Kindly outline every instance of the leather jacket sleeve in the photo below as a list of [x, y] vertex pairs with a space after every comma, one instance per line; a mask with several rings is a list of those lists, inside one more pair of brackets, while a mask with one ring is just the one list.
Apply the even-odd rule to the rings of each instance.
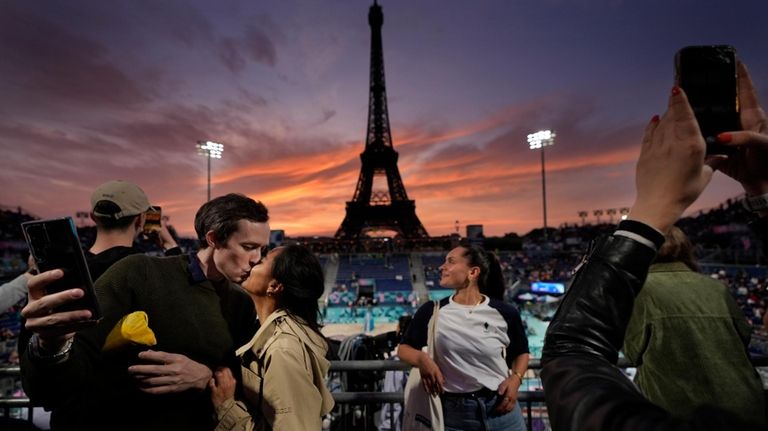
[[646, 400], [636, 387], [615, 364], [621, 347], [636, 295], [642, 287], [649, 267], [655, 256], [654, 249], [627, 237], [616, 235], [599, 240], [573, 281], [546, 334], [542, 358], [543, 367], [541, 373], [549, 416], [553, 430], [698, 430], [755, 429], [713, 406], [704, 406], [696, 411], [692, 422], [676, 419], [668, 412]]

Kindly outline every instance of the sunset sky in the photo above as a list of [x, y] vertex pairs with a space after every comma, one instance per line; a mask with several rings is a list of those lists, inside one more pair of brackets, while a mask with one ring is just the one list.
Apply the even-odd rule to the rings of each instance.
[[[139, 183], [182, 234], [192, 235], [194, 212], [206, 199], [206, 161], [194, 148], [198, 140], [212, 140], [225, 144], [223, 159], [213, 161], [213, 196], [237, 191], [262, 201], [270, 208], [273, 229], [284, 229], [287, 235], [332, 235], [344, 217], [344, 204], [352, 197], [359, 172], [367, 121], [370, 35], [367, 18], [370, 1], [354, 0], [0, 1], [0, 207], [20, 207], [38, 217], [65, 216], [89, 210], [89, 194], [100, 182], [121, 178]], [[401, 174], [421, 221], [432, 236], [452, 233], [455, 224], [484, 224], [486, 235], [523, 234], [542, 225], [540, 154], [527, 149], [526, 134], [546, 127], [557, 131], [556, 146], [546, 149], [548, 225], [579, 222], [578, 210], [610, 209], [631, 206], [634, 188], [634, 163], [645, 123], [655, 114], [662, 114], [672, 82], [674, 52], [684, 45], [733, 44], [750, 68], [764, 103], [768, 104], [767, 2], [763, 0], [480, 0], [383, 0], [383, 38], [390, 121]], [[741, 192], [736, 183], [720, 175], [693, 208], [710, 208]]]

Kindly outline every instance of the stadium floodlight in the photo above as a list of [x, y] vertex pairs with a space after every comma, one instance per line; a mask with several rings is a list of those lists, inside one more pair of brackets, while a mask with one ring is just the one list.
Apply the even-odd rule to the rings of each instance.
[[583, 227], [586, 223], [586, 217], [588, 216], [588, 212], [583, 210], [577, 212], [582, 221], [582, 225]]
[[527, 141], [531, 150], [540, 150], [541, 154], [541, 163], [543, 207], [544, 240], [547, 241], [547, 217], [546, 194], [545, 158], [545, 147], [554, 145], [555, 132], [551, 130], [542, 130], [537, 132], [527, 135]]
[[221, 159], [224, 148], [223, 144], [218, 143], [211, 141], [199, 141], [196, 145], [199, 155], [205, 156], [207, 160], [207, 201], [210, 201], [211, 197], [211, 159]]
[[626, 220], [630, 211], [630, 208], [628, 207], [622, 207], [621, 209], [620, 207], [621, 220]]
[[550, 130], [543, 130], [527, 135], [527, 141], [531, 150], [544, 148], [545, 147], [554, 145], [554, 139], [556, 136], [555, 132]]
[[595, 216], [597, 220], [597, 224], [599, 225], [601, 223], [600, 218], [604, 213], [605, 212], [601, 209], [597, 209], [593, 211], [593, 213]]

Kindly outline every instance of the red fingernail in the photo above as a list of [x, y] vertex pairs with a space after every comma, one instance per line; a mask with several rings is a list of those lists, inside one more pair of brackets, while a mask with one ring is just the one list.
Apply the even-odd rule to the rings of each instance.
[[724, 143], [728, 143], [732, 141], [732, 137], [731, 133], [725, 132], [722, 133], [718, 134], [716, 138], [718, 142]]
[[659, 115], [657, 114], [652, 117], [651, 122], [654, 123], [658, 122], [660, 119]]
[[680, 88], [677, 86], [673, 86], [671, 93], [674, 95], [678, 95], [680, 92]]

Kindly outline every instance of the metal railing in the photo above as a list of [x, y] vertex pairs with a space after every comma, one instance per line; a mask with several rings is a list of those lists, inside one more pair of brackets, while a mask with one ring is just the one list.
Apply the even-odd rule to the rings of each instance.
[[[404, 393], [400, 392], [332, 392], [335, 402], [344, 410], [350, 405], [400, 404], [404, 403]], [[332, 361], [330, 369], [330, 373], [347, 372], [403, 371], [412, 369], [410, 365], [401, 361], [385, 360], [370, 360], [366, 361]], [[544, 390], [520, 390], [517, 399], [526, 418], [526, 424], [528, 431], [532, 430], [534, 419], [548, 420], [545, 406], [535, 406], [534, 403], [545, 403]], [[768, 356], [752, 356], [751, 361], [754, 367], [768, 367]], [[528, 370], [541, 370], [541, 360], [537, 358], [531, 358], [528, 365]], [[636, 366], [625, 358], [620, 358], [617, 363], [618, 367], [624, 369]], [[389, 416], [390, 425], [389, 429], [393, 429], [394, 415]], [[534, 411], [538, 411], [539, 415], [534, 418]], [[525, 380], [531, 380], [527, 376]]]
[[[357, 392], [337, 391], [332, 393], [335, 402], [342, 412], [342, 416], [350, 412], [349, 407], [355, 405], [370, 406], [389, 404], [401, 404], [405, 401], [403, 391], [393, 392]], [[393, 360], [354, 360], [352, 361], [332, 361], [330, 368], [331, 376], [335, 373], [360, 372], [402, 371], [410, 370], [411, 366], [405, 362]], [[520, 402], [526, 417], [527, 428], [531, 431], [534, 418], [533, 413], [536, 409], [541, 413], [547, 412], [545, 407], [536, 408], [533, 403], [544, 403], [544, 390], [527, 390], [518, 392], [518, 402]], [[5, 417], [9, 417], [12, 408], [27, 408], [27, 420], [32, 423], [33, 405], [28, 398], [14, 398], [6, 397], [0, 399], [0, 409]], [[7, 377], [20, 377], [20, 366], [9, 366], [0, 368], [0, 378]], [[756, 367], [768, 367], [768, 356], [752, 356], [752, 364]], [[529, 363], [528, 371], [541, 369], [541, 361], [537, 358], [532, 358]], [[624, 358], [620, 358], [616, 365], [622, 369], [635, 366]], [[394, 416], [390, 415], [390, 425], [394, 420]], [[535, 418], [544, 419], [547, 417], [542, 415]], [[368, 429], [366, 427], [354, 429]]]
[[[18, 408], [27, 408], [26, 420], [30, 423], [32, 423], [33, 417], [33, 413], [32, 404], [28, 398], [0, 397], [0, 411], [2, 413], [1, 417], [7, 418], [11, 417], [11, 409]], [[4, 367], [0, 367], [0, 379], [8, 377], [20, 378], [20, 366], [6, 366]]]
[[[350, 405], [401, 404], [405, 401], [403, 391], [397, 392], [332, 392], [333, 398], [337, 405], [341, 405], [342, 415], [348, 413], [343, 411]], [[400, 371], [410, 370], [411, 366], [405, 362], [389, 360], [378, 360], [356, 361], [335, 361], [331, 362], [330, 372], [351, 372]], [[526, 418], [527, 429], [532, 430], [535, 409], [534, 403], [541, 403], [545, 401], [543, 390], [524, 391], [520, 390], [518, 394], [518, 400]], [[539, 370], [541, 366], [541, 360], [533, 357], [529, 362], [528, 370]], [[623, 358], [618, 363], [619, 367], [625, 368], [633, 365]], [[390, 429], [393, 429], [394, 415], [389, 415]], [[540, 411], [545, 412], [546, 408], [541, 408]], [[537, 418], [545, 418], [541, 416]]]

